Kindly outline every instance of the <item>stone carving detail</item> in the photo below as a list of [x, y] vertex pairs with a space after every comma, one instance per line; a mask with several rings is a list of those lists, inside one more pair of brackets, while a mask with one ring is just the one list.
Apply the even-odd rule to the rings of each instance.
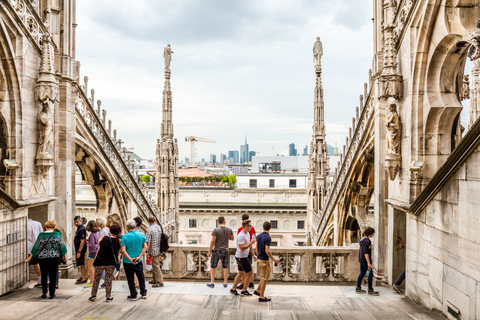
[[400, 144], [400, 125], [398, 113], [395, 104], [390, 104], [389, 108], [390, 112], [386, 119], [387, 135], [387, 153], [385, 161], [386, 161], [385, 167], [389, 174], [390, 180], [394, 180], [400, 168], [401, 163]]
[[309, 173], [307, 186], [308, 202], [307, 212], [311, 215], [320, 215], [321, 206], [325, 193], [323, 192], [327, 189], [328, 165], [329, 158], [327, 152], [324, 116], [324, 101], [322, 81], [321, 74], [322, 76], [321, 58], [323, 51], [322, 44], [318, 36], [313, 48], [315, 67], [314, 65], [316, 82], [314, 92], [314, 122], [312, 126], [312, 140], [310, 145], [309, 166]]
[[394, 38], [394, 42], [396, 43], [400, 40], [400, 35], [402, 34], [412, 7], [414, 0], [405, 0], [403, 5], [399, 12], [396, 16], [396, 22], [394, 22], [394, 28], [393, 32]]
[[171, 54], [174, 53], [171, 49], [170, 44], [168, 44], [167, 47], [164, 48], [164, 55], [163, 53], [164, 59], [165, 68], [167, 71], [170, 67], [171, 58]]
[[39, 170], [40, 174], [46, 175], [49, 169], [54, 163], [53, 156], [49, 152], [50, 147], [53, 145], [54, 138], [53, 134], [54, 112], [54, 103], [59, 101], [58, 83], [55, 78], [54, 59], [54, 51], [50, 36], [44, 36], [42, 43], [42, 53], [40, 67], [39, 77], [37, 81], [35, 95], [36, 93], [36, 98], [39, 102], [41, 107], [38, 117], [40, 134], [39, 135], [38, 147], [36, 157], [36, 165]]
[[[179, 187], [178, 164], [179, 155], [178, 154], [178, 143], [174, 136], [172, 110], [172, 95], [170, 79], [171, 77], [170, 64], [172, 51], [169, 44], [164, 50], [165, 74], [165, 78], [163, 94], [162, 109], [161, 138], [157, 139], [156, 158], [156, 183], [157, 205], [162, 212], [167, 212], [168, 219], [178, 222], [179, 212]], [[176, 227], [177, 233], [171, 241], [178, 242], [178, 226]]]
[[400, 154], [399, 141], [399, 118], [397, 110], [395, 104], [391, 104], [389, 108], [390, 112], [386, 119], [387, 135], [387, 153], [396, 155]]
[[480, 31], [476, 31], [474, 32], [469, 32], [469, 37], [467, 41], [472, 44], [467, 54], [471, 61], [474, 61], [480, 58]]
[[394, 25], [389, 25], [384, 28], [384, 41], [385, 41], [383, 53], [383, 62], [382, 73], [380, 77], [380, 87], [379, 98], [385, 100], [389, 98], [393, 98], [399, 101], [402, 97], [402, 76], [398, 74], [397, 67], [397, 51], [395, 47], [394, 34]]
[[463, 78], [463, 83], [462, 90], [460, 94], [460, 100], [462, 101], [468, 99], [470, 99], [470, 86], [469, 75], [464, 75]]
[[33, 12], [37, 9], [36, 6], [38, 5], [36, 1], [31, 2], [26, 4], [24, 0], [16, 0], [14, 9], [29, 34], [40, 48], [43, 36], [49, 34], [44, 21], [39, 20], [35, 17], [39, 16]]
[[480, 115], [480, 77], [479, 79], [480, 71], [480, 60], [476, 60], [472, 69], [472, 74], [470, 96], [470, 119], [469, 126], [473, 125], [473, 124], [477, 119]]

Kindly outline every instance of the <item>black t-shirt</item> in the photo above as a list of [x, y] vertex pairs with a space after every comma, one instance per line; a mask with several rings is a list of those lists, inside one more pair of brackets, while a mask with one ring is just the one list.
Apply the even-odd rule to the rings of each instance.
[[[86, 230], [84, 225], [83, 224], [79, 226], [78, 226], [75, 234], [74, 241], [75, 252], [76, 252], [80, 251], [78, 250], [80, 246], [81, 240], [86, 240]], [[82, 253], [85, 252], [86, 252], [87, 246], [86, 242], [85, 242], [82, 249]]]
[[[112, 246], [115, 255], [118, 259], [118, 252], [120, 249], [120, 241], [117, 236], [117, 238], [110, 238], [109, 236], [104, 236], [100, 242], [98, 252], [93, 264], [95, 266], [111, 266], [116, 264], [116, 261], [112, 251]], [[110, 239], [112, 240], [110, 244]]]

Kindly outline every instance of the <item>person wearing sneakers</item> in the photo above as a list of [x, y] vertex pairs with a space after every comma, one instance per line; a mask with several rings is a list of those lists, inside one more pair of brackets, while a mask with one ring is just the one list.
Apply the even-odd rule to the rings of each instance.
[[[214, 284], [216, 268], [220, 258], [222, 262], [222, 266], [224, 273], [224, 281], [223, 285], [226, 289], [229, 272], [229, 253], [228, 248], [229, 240], [234, 240], [233, 230], [225, 225], [225, 217], [221, 215], [218, 219], [219, 226], [213, 230], [212, 234], [212, 238], [208, 254], [208, 257], [211, 257], [211, 267], [210, 271], [211, 275], [211, 279], [210, 283], [207, 283], [207, 287], [214, 288]], [[211, 254], [213, 249], [213, 255]]]
[[273, 260], [277, 265], [279, 262], [279, 260], [274, 258], [270, 251], [271, 239], [269, 232], [271, 228], [271, 224], [269, 221], [265, 221], [263, 225], [263, 233], [259, 234], [256, 239], [257, 245], [258, 254], [257, 261], [259, 267], [261, 271], [261, 279], [259, 284], [257, 288], [254, 292], [255, 295], [259, 296], [259, 302], [268, 302], [272, 300], [270, 298], [266, 298], [264, 294], [267, 282], [271, 275], [271, 267], [270, 263], [269, 258]]
[[86, 230], [84, 225], [80, 216], [74, 216], [74, 224], [77, 228], [74, 239], [74, 243], [76, 262], [76, 266], [81, 268], [81, 273], [82, 277], [78, 278], [75, 284], [82, 284], [87, 282], [87, 272], [85, 264], [85, 258], [87, 246], [86, 245]]
[[[254, 264], [253, 263], [254, 250], [253, 245], [250, 249], [248, 256], [248, 258], [250, 262], [250, 264]], [[256, 232], [254, 227], [252, 226], [249, 232], [250, 240], [251, 240], [256, 237]], [[247, 220], [249, 220], [249, 215], [247, 214], [243, 214], [242, 217], [242, 221]], [[242, 279], [242, 284], [237, 287], [237, 289], [243, 289], [243, 283], [247, 280], [245, 279], [246, 278]], [[253, 278], [252, 276], [252, 280], [250, 283], [249, 288], [254, 288]], [[240, 227], [237, 232], [237, 236], [243, 229], [243, 227]]]
[[[257, 239], [253, 238], [251, 241], [248, 234], [251, 228], [251, 220], [246, 220], [242, 222], [243, 230], [237, 235], [236, 248], [237, 248], [235, 256], [238, 266], [238, 272], [235, 278], [232, 289], [231, 288], [230, 293], [234, 295], [239, 295], [236, 289], [238, 284], [241, 279], [245, 276], [245, 280], [243, 288], [241, 292], [242, 295], [251, 296], [247, 289], [248, 289], [249, 284], [253, 278], [253, 271], [252, 266], [248, 258], [248, 254], [250, 249]], [[256, 256], [253, 257], [256, 259]]]
[[91, 233], [87, 239], [88, 251], [87, 270], [89, 278], [89, 283], [84, 287], [88, 288], [93, 286], [94, 278], [94, 265], [93, 265], [96, 255], [98, 247], [99, 232], [100, 230], [97, 225], [95, 220], [90, 220], [86, 226], [86, 230]]
[[373, 276], [371, 260], [371, 252], [372, 240], [375, 233], [374, 229], [370, 227], [367, 227], [364, 232], [364, 237], [359, 241], [360, 246], [359, 255], [360, 269], [360, 273], [357, 280], [356, 293], [366, 293], [366, 291], [361, 288], [361, 283], [365, 275], [368, 273], [368, 295], [379, 295], [379, 293], [373, 289], [372, 282], [373, 284]]

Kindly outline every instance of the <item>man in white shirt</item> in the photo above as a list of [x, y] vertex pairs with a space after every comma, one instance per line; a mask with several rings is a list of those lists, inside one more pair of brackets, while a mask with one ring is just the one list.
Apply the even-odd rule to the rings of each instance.
[[[27, 225], [28, 247], [28, 253], [27, 257], [30, 254], [33, 247], [39, 234], [44, 231], [41, 223], [37, 221], [35, 221], [29, 218], [28, 221]], [[33, 264], [36, 273], [38, 282], [35, 286], [36, 287], [41, 287], [41, 273], [40, 268], [38, 262], [37, 264]]]
[[242, 295], [251, 296], [247, 289], [248, 289], [250, 283], [253, 279], [253, 271], [251, 263], [248, 259], [249, 249], [255, 242], [255, 238], [250, 240], [249, 232], [251, 228], [251, 220], [246, 220], [242, 222], [243, 230], [237, 235], [236, 248], [237, 248], [235, 256], [238, 266], [238, 272], [233, 284], [233, 288], [229, 292], [234, 295], [239, 295], [236, 289], [238, 284], [245, 274], [246, 275], [244, 284], [243, 289], [241, 292]]

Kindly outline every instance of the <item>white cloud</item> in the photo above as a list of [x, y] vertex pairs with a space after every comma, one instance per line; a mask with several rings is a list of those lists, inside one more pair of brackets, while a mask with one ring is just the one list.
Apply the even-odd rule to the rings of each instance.
[[265, 154], [273, 153], [272, 146], [279, 150], [288, 149], [288, 143], [295, 142], [298, 150], [310, 143], [313, 118], [313, 92], [315, 79], [312, 60], [312, 47], [317, 35], [321, 35], [324, 51], [322, 61], [328, 143], [342, 145], [349, 126], [370, 67], [372, 55], [371, 0], [308, 1], [264, 0], [233, 1], [213, 0], [146, 1], [106, 0], [82, 0], [77, 3], [77, 58], [82, 64], [81, 73], [90, 77], [89, 87], [95, 86], [97, 99], [101, 99], [120, 137], [143, 157], [154, 158], [155, 143], [160, 131], [163, 82], [163, 47], [170, 42], [174, 52], [171, 64], [175, 135], [179, 140], [180, 158], [189, 156], [189, 144], [184, 142], [184, 136], [193, 135], [216, 140], [217, 144], [197, 144], [199, 157], [207, 158], [210, 153], [218, 154], [239, 148], [247, 133], [250, 149]]

